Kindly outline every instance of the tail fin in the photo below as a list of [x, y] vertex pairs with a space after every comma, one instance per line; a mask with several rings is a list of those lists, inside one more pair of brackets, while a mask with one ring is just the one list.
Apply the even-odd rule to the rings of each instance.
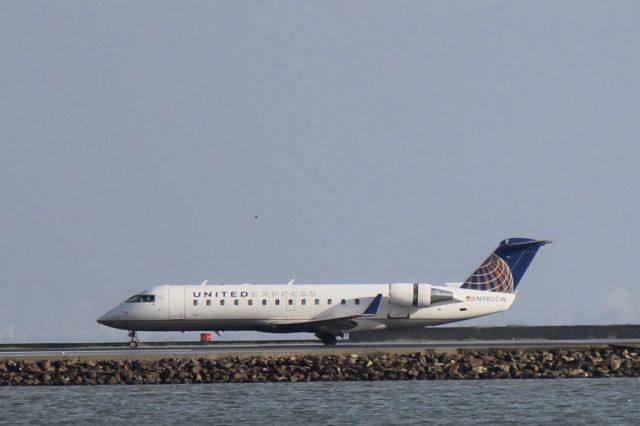
[[499, 292], [506, 293], [513, 293], [517, 287], [521, 279], [537, 252], [539, 248], [551, 242], [550, 241], [526, 239], [524, 238], [510, 238], [501, 242], [496, 250], [486, 259], [484, 263], [480, 266], [466, 279], [461, 288]]

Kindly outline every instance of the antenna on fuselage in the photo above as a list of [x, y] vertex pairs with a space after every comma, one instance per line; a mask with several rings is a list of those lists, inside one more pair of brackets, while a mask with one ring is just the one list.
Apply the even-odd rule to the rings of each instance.
[[201, 286], [203, 286], [207, 285], [208, 281], [208, 279], [204, 280], [201, 284]]
[[295, 279], [291, 279], [288, 283], [288, 285], [293, 285], [295, 281]]

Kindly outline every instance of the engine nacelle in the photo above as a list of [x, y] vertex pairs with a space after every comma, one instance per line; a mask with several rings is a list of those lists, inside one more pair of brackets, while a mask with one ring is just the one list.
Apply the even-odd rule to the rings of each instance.
[[431, 306], [431, 285], [427, 284], [411, 283], [392, 283], [389, 288], [390, 303], [397, 306], [410, 307], [416, 307], [421, 308]]
[[408, 307], [424, 308], [436, 303], [452, 300], [454, 295], [450, 292], [445, 290], [435, 289], [429, 284], [411, 283], [394, 283], [389, 285], [389, 299], [390, 303], [397, 306]]

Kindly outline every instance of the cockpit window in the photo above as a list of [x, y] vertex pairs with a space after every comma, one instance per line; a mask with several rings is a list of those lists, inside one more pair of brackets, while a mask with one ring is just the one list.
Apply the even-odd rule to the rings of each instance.
[[150, 302], [155, 302], [155, 295], [134, 295], [125, 301], [125, 303], [131, 303]]

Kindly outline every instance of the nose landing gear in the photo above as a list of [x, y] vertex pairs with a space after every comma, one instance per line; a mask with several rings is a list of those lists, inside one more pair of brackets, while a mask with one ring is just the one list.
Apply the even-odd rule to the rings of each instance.
[[130, 337], [130, 341], [129, 344], [130, 348], [135, 349], [139, 346], [138, 345], [139, 340], [137, 336], [137, 332], [134, 330], [129, 330], [128, 333], [128, 337]]

